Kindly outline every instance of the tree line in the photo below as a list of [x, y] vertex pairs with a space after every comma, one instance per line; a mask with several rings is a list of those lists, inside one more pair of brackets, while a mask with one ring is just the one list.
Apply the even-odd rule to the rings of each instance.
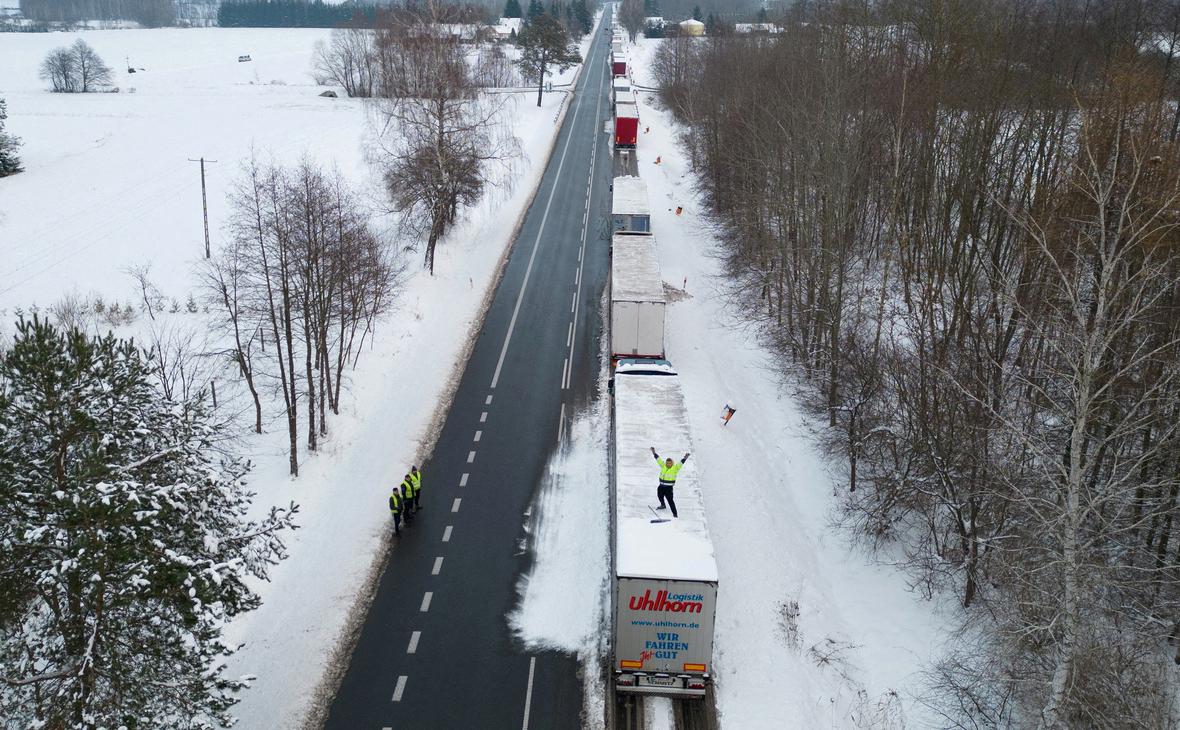
[[160, 27], [174, 25], [176, 20], [176, 10], [174, 0], [20, 0], [21, 15], [32, 21], [72, 24], [92, 20], [128, 20], [137, 22], [146, 27]]
[[347, 2], [339, 4], [329, 4], [319, 0], [222, 0], [217, 11], [217, 22], [220, 27], [287, 27], [332, 28], [364, 17], [371, 25], [376, 15], [376, 4]]
[[1180, 47], [1180, 6], [1172, 2], [902, 2], [875, 5], [835, 1], [798, 5], [780, 37], [665, 40], [654, 62], [664, 100], [682, 123], [707, 206], [726, 235], [720, 236], [734, 290], [828, 424], [826, 443], [847, 461], [844, 520], [873, 544], [899, 548], [915, 583], [923, 592], [953, 591], [961, 600], [964, 636], [929, 672], [928, 703], [950, 727], [1163, 727], [1175, 724], [1170, 670], [1180, 615], [1180, 119], [1175, 53]]

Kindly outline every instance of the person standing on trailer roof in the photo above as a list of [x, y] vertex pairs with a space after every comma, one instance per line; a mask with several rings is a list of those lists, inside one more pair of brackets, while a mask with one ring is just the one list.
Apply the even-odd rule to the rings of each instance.
[[659, 509], [670, 508], [674, 518], [678, 517], [677, 509], [674, 500], [673, 489], [678, 473], [691, 454], [686, 453], [678, 464], [670, 457], [661, 463], [660, 457], [652, 446], [651, 451], [660, 469], [659, 484], [657, 491], [659, 502]]

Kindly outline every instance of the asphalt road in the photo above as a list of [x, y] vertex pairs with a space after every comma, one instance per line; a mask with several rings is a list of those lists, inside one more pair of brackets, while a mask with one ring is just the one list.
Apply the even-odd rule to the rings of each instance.
[[[512, 639], [505, 619], [516, 599], [516, 581], [531, 557], [520, 549], [526, 510], [537, 491], [545, 464], [573, 410], [588, 400], [600, 369], [597, 345], [601, 331], [601, 299], [608, 269], [609, 229], [607, 218], [612, 161], [604, 121], [610, 116], [609, 83], [604, 53], [609, 50], [609, 31], [602, 27], [593, 43], [536, 198], [523, 224], [432, 457], [423, 468], [423, 510], [407, 530], [395, 542], [339, 691], [332, 702], [326, 727], [335, 730], [521, 728], [577, 728], [581, 726], [582, 682], [575, 658], [557, 653], [531, 653]], [[390, 475], [392, 486], [402, 475]]]

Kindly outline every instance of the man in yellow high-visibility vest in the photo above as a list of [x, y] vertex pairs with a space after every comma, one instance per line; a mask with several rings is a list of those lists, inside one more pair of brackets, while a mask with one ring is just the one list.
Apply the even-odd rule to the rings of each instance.
[[414, 509], [416, 512], [422, 509], [420, 502], [420, 495], [422, 487], [422, 476], [416, 465], [411, 468], [409, 476], [414, 490]]
[[659, 502], [659, 509], [670, 508], [674, 518], [678, 517], [677, 509], [674, 500], [673, 489], [678, 473], [691, 454], [686, 453], [678, 464], [671, 458], [662, 461], [653, 446], [651, 451], [660, 469], [659, 484], [657, 491]]
[[399, 486], [402, 497], [403, 509], [403, 514], [407, 527], [412, 522], [415, 513], [414, 504], [414, 489], [412, 477], [407, 473]]
[[402, 497], [399, 488], [395, 487], [391, 492], [389, 499], [389, 508], [394, 520], [394, 525], [395, 535], [400, 535], [400, 525], [402, 513]]

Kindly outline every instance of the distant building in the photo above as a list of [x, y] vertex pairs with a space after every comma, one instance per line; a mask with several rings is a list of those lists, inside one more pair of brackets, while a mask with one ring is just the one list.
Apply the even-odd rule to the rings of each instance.
[[734, 27], [735, 33], [742, 34], [776, 34], [782, 32], [782, 28], [772, 23], [737, 23]]
[[679, 23], [679, 30], [681, 35], [688, 36], [703, 36], [705, 33], [705, 23], [693, 19], [689, 19]]
[[491, 27], [477, 24], [445, 23], [433, 23], [414, 27], [408, 31], [412, 36], [425, 37], [449, 38], [463, 42], [475, 42], [485, 37], [493, 36], [494, 32]]
[[522, 18], [500, 18], [498, 21], [491, 29], [497, 40], [506, 41], [511, 39], [514, 33], [519, 35], [521, 27]]

